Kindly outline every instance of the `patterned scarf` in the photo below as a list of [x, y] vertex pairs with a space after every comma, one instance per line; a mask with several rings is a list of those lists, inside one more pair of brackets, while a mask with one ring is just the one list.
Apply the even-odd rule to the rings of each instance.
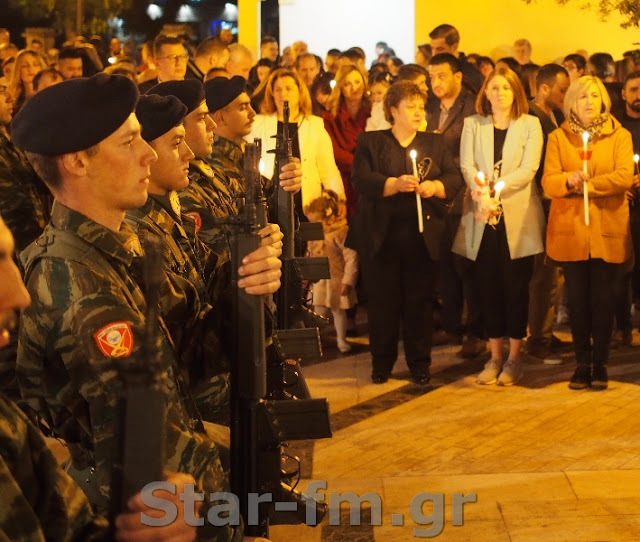
[[587, 127], [583, 126], [575, 112], [571, 111], [568, 121], [569, 126], [573, 133], [580, 135], [586, 131], [588, 133], [591, 140], [601, 135], [605, 124], [609, 121], [610, 117], [608, 113], [603, 113], [597, 118]]

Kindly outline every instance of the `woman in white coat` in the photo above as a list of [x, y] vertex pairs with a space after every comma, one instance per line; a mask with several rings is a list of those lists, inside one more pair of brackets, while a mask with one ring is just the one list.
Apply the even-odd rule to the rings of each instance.
[[265, 95], [261, 107], [261, 114], [256, 115], [251, 132], [246, 140], [251, 141], [256, 137], [262, 139], [262, 157], [265, 175], [271, 179], [274, 169], [274, 154], [267, 151], [275, 149], [275, 135], [281, 133], [284, 102], [289, 101], [290, 117], [290, 134], [292, 138], [293, 155], [300, 158], [302, 167], [302, 186], [300, 194], [295, 200], [298, 215], [302, 218], [304, 210], [314, 200], [322, 196], [323, 189], [334, 191], [343, 202], [346, 198], [341, 176], [335, 161], [331, 139], [324, 126], [322, 118], [312, 115], [311, 99], [306, 86], [294, 71], [282, 68], [271, 73], [265, 88]]
[[[465, 119], [461, 142], [461, 169], [468, 188], [462, 220], [453, 245], [453, 251], [475, 261], [483, 303], [483, 320], [490, 344], [492, 357], [477, 378], [479, 384], [512, 385], [522, 377], [522, 371], [520, 359], [522, 340], [526, 335], [528, 307], [528, 285], [533, 269], [533, 255], [543, 252], [543, 233], [544, 219], [540, 195], [534, 177], [539, 166], [543, 142], [542, 130], [538, 119], [527, 114], [528, 106], [524, 90], [517, 75], [506, 67], [498, 67], [486, 79], [476, 101], [477, 114]], [[502, 343], [504, 336], [509, 336], [509, 356], [507, 362], [503, 362]], [[489, 186], [482, 189], [483, 177]]]

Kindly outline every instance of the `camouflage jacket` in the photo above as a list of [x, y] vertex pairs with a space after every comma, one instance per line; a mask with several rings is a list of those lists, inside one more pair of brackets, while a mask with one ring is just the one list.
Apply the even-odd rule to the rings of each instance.
[[238, 213], [239, 205], [245, 193], [245, 176], [243, 170], [243, 159], [244, 153], [241, 147], [236, 143], [228, 139], [219, 136], [215, 136], [213, 146], [213, 153], [205, 160], [211, 167], [215, 177], [223, 187], [223, 191], [227, 196], [234, 210], [234, 214]]
[[198, 292], [201, 304], [197, 324], [186, 333], [184, 322], [180, 323], [180, 330], [169, 329], [172, 335], [178, 334], [183, 337], [180, 352], [186, 371], [190, 391], [203, 418], [208, 421], [224, 423], [227, 419], [230, 392], [228, 366], [220, 341], [221, 321], [223, 317], [223, 300], [214, 298], [217, 291], [214, 276], [216, 256], [195, 237], [190, 237], [182, 226], [179, 197], [174, 191], [166, 196], [150, 194], [144, 207], [127, 211], [125, 219], [135, 232], [144, 246], [146, 239], [161, 238], [165, 249], [164, 260], [166, 270], [183, 278], [194, 286]]
[[222, 225], [215, 221], [234, 214], [235, 208], [223, 183], [215, 178], [213, 171], [210, 166], [201, 160], [194, 160], [190, 163], [189, 174], [189, 186], [179, 192], [182, 213], [195, 221], [195, 231], [204, 244], [210, 248], [219, 258], [219, 266], [223, 263], [224, 258], [228, 259], [229, 249], [227, 235]]
[[[245, 193], [245, 179], [243, 159], [244, 153], [241, 147], [236, 143], [228, 139], [219, 136], [215, 136], [213, 147], [213, 152], [207, 160], [212, 169], [216, 179], [219, 179], [225, 187], [230, 199], [233, 203], [235, 213], [237, 214], [241, 203]], [[273, 184], [272, 180], [262, 176], [262, 188], [264, 194], [268, 201], [272, 197], [273, 191]]]
[[15, 241], [16, 249], [19, 252], [25, 248], [41, 234], [49, 220], [51, 207], [53, 199], [52, 195], [31, 166], [23, 152], [19, 149], [0, 130], [0, 214], [12, 233]]
[[[22, 151], [16, 147], [0, 129], [0, 214], [13, 235], [17, 253], [24, 249], [40, 235], [48, 222], [53, 198], [48, 189], [40, 179]], [[15, 374], [15, 365], [17, 346], [17, 333], [12, 333], [9, 345], [0, 351], [0, 389], [14, 401], [20, 400]]]
[[16, 541], [84, 541], [106, 540], [107, 521], [95, 517], [84, 493], [59, 466], [55, 458], [48, 448], [40, 432], [12, 402], [0, 396], [0, 503], [0, 539]]
[[[33, 304], [21, 313], [17, 368], [18, 380], [23, 399], [46, 420], [57, 434], [67, 441], [74, 467], [79, 470], [95, 466], [91, 483], [104, 497], [109, 494], [111, 470], [118, 450], [117, 408], [122, 386], [115, 363], [144, 362], [142, 346], [145, 329], [146, 302], [139, 284], [141, 257], [139, 240], [127, 224], [123, 224], [119, 232], [114, 232], [55, 202], [50, 224], [39, 239], [22, 254], [26, 282]], [[167, 328], [171, 327], [163, 315], [158, 342], [166, 400], [166, 430], [165, 469], [190, 473], [205, 492], [228, 490], [228, 482], [220, 461], [219, 448], [206, 436], [196, 408], [183, 380], [174, 342]], [[186, 304], [199, 304], [198, 296], [168, 295], [182, 281], [166, 273], [160, 293], [162, 314], [182, 314], [183, 325], [188, 326]], [[209, 526], [212, 540], [235, 540], [241, 536], [241, 529]]]

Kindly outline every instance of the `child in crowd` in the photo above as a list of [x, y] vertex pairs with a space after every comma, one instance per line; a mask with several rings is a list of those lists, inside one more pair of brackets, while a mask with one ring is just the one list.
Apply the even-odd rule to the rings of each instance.
[[351, 347], [346, 340], [347, 317], [345, 310], [355, 306], [357, 301], [355, 289], [358, 265], [356, 252], [344, 245], [348, 230], [345, 203], [339, 200], [338, 195], [330, 190], [325, 190], [321, 196], [315, 199], [307, 206], [305, 213], [311, 222], [321, 222], [323, 226], [324, 240], [309, 242], [309, 249], [312, 256], [325, 256], [329, 259], [331, 278], [321, 280], [313, 285], [313, 300], [315, 312], [324, 316], [328, 316], [330, 310], [332, 314], [336, 332], [338, 349], [343, 353], [349, 352]]

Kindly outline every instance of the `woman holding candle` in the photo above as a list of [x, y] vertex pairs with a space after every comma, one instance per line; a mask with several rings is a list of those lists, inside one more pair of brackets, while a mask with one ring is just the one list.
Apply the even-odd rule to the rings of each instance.
[[[476, 379], [479, 384], [497, 384], [508, 386], [517, 382], [522, 376], [521, 359], [522, 339], [526, 336], [528, 311], [528, 286], [533, 271], [534, 255], [543, 252], [543, 238], [544, 216], [539, 193], [534, 178], [539, 165], [543, 142], [542, 130], [538, 119], [527, 114], [529, 106], [519, 77], [507, 67], [499, 66], [489, 74], [476, 100], [476, 114], [465, 119], [461, 140], [460, 166], [469, 190], [464, 204], [463, 215], [453, 246], [454, 252], [477, 262], [476, 271], [481, 290], [483, 318], [491, 350], [491, 358]], [[503, 339], [509, 336], [509, 353], [506, 364], [503, 359]], [[485, 187], [486, 182], [491, 189], [488, 195]]]
[[[632, 186], [634, 165], [631, 136], [609, 112], [611, 104], [608, 93], [600, 80], [591, 76], [582, 76], [570, 86], [564, 101], [565, 122], [549, 136], [542, 184], [546, 194], [552, 198], [547, 233], [547, 255], [562, 264], [568, 289], [571, 312], [570, 320], [577, 366], [568, 386], [572, 389], [605, 389], [608, 385], [607, 365], [615, 304], [615, 285], [622, 264], [630, 259], [632, 254], [629, 227], [629, 212], [625, 194]], [[588, 194], [584, 198], [584, 186]]]
[[[452, 199], [464, 184], [441, 136], [417, 131], [423, 121], [426, 97], [418, 86], [408, 81], [400, 81], [391, 86], [384, 99], [385, 116], [392, 125], [392, 129], [362, 133], [359, 137], [354, 156], [352, 181], [360, 196], [351, 224], [347, 245], [359, 253], [365, 291], [368, 298], [370, 341], [373, 367], [371, 380], [378, 385], [387, 381], [397, 358], [399, 334], [402, 326], [406, 360], [414, 383], [425, 385], [430, 382], [433, 286], [446, 209], [444, 201]], [[419, 232], [418, 209], [423, 213], [423, 232]], [[415, 174], [411, 153], [415, 151]], [[416, 193], [420, 198], [417, 206]]]

